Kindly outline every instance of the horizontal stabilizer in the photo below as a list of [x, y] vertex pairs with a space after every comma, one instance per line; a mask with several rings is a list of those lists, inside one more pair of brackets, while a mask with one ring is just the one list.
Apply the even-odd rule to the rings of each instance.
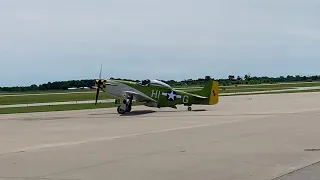
[[198, 95], [194, 95], [194, 97], [202, 99], [208, 99], [208, 97]]

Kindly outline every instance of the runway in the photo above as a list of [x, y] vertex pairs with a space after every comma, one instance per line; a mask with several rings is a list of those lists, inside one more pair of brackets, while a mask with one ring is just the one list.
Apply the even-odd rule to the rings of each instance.
[[194, 111], [188, 112], [185, 107], [181, 106], [177, 109], [157, 109], [139, 106], [133, 108], [133, 113], [121, 116], [117, 114], [115, 108], [90, 110], [4, 115], [0, 115], [0, 180], [74, 180], [78, 179], [85, 180], [181, 180], [207, 179], [228, 180], [270, 180], [276, 178], [280, 180], [289, 179], [320, 179], [320, 166], [316, 163], [320, 161], [320, 115], [320, 93], [295, 93], [291, 94], [282, 94], [221, 97], [218, 106], [193, 106]]

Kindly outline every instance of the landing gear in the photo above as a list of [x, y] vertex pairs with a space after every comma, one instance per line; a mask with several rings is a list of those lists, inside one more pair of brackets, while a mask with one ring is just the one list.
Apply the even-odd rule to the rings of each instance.
[[124, 114], [126, 111], [126, 109], [123, 109], [123, 105], [122, 107], [123, 103], [122, 105], [118, 106], [117, 111], [119, 114]]
[[126, 108], [126, 112], [131, 112], [132, 105], [128, 105], [127, 110]]
[[188, 109], [188, 111], [192, 111], [192, 107], [189, 106]]
[[131, 97], [128, 99], [124, 99], [122, 104], [118, 106], [117, 111], [119, 114], [123, 114], [127, 112], [131, 112], [132, 106], [132, 102], [133, 98]]

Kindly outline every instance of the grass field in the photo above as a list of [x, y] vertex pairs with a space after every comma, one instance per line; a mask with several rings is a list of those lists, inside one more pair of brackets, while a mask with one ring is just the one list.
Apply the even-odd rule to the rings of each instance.
[[[0, 105], [22, 104], [40, 103], [51, 102], [56, 102], [75, 101], [90, 100], [94, 100], [95, 96], [94, 92], [90, 93], [81, 93], [57, 94], [37, 95], [38, 94], [23, 96], [1, 96], [0, 94]], [[104, 93], [100, 93], [99, 96], [99, 100], [110, 99], [115, 98]]]
[[[94, 100], [95, 98], [95, 93], [93, 90], [91, 94], [86, 92], [82, 93], [78, 93], [56, 94], [41, 94], [43, 95], [35, 94], [30, 94], [24, 95], [20, 94], [16, 96], [14, 96], [0, 95], [0, 105], [24, 104], [39, 103], [56, 102], [77, 101]], [[237, 89], [228, 89], [220, 91], [222, 93], [245, 92], [249, 92], [266, 90], [264, 89], [254, 89], [241, 88]], [[115, 97], [106, 94], [101, 92], [99, 95], [99, 100], [110, 99], [114, 99]], [[195, 92], [195, 93], [200, 90], [197, 89], [182, 89], [185, 91], [191, 92]]]
[[93, 104], [83, 104], [65, 105], [61, 105], [47, 106], [29, 107], [24, 107], [10, 108], [6, 108], [0, 109], [0, 114], [4, 114], [21, 113], [40, 112], [59, 111], [75, 110], [90, 109], [105, 108], [116, 107], [116, 104], [114, 103], [102, 103], [100, 104], [95, 105]]
[[[23, 94], [14, 94], [10, 95], [0, 94], [0, 105], [24, 104], [39, 103], [55, 102], [78, 101], [95, 100], [95, 90], [84, 90], [84, 92], [74, 91], [50, 91], [50, 93], [42, 92]], [[279, 90], [295, 88], [300, 87], [309, 87], [320, 86], [320, 82], [316, 82], [314, 83], [308, 83], [286, 84], [260, 85], [254, 85], [256, 86], [251, 85], [231, 86], [220, 86], [220, 94], [226, 93], [249, 92], [253, 92], [271, 90]], [[196, 93], [196, 92], [201, 90], [204, 87], [189, 87], [181, 88], [180, 86], [179, 90]], [[105, 93], [100, 93], [99, 100], [110, 99], [116, 98], [111, 96]], [[62, 93], [60, 94], [52, 94], [54, 93]]]
[[64, 93], [77, 92], [81, 93], [82, 92], [90, 92], [93, 90], [89, 89], [78, 89], [76, 90], [54, 90], [40, 91], [36, 91], [20, 92], [10, 92], [0, 91], [0, 95], [8, 95], [13, 94], [11, 95], [18, 94], [40, 94], [55, 93]]
[[[320, 86], [320, 82], [300, 82], [298, 83], [286, 83], [268, 84], [261, 84], [249, 85], [243, 84], [235, 86], [236, 85], [230, 86], [220, 86], [220, 88], [233, 89], [235, 89], [240, 88], [238, 89], [245, 88], [249, 89], [254, 88], [284, 88], [301, 87], [309, 87]], [[189, 89], [191, 88], [196, 89], [200, 89], [204, 87], [202, 86], [187, 86], [189, 87], [183, 86], [178, 86], [174, 88], [181, 89]]]
[[[221, 89], [220, 87], [219, 92], [222, 93], [226, 93], [243, 92], [253, 92], [258, 91], [275, 90], [292, 89], [294, 88], [292, 87], [288, 88], [282, 87], [264, 88], [258, 88], [254, 87], [250, 88], [247, 87], [235, 88], [232, 87], [232, 88]], [[194, 88], [192, 89], [182, 89], [182, 90], [190, 92], [196, 93], [196, 92], [201, 90], [201, 88], [199, 89]]]
[[227, 94], [222, 96], [230, 96], [245, 95], [252, 95], [267, 94], [275, 94], [290, 93], [297, 93], [312, 92], [320, 92], [320, 89], [312, 89], [310, 90], [297, 90], [287, 91], [275, 92], [269, 91], [271, 92], [257, 92], [253, 94], [249, 93], [250, 92], [246, 93], [245, 92], [240, 94], [235, 93], [233, 94]]

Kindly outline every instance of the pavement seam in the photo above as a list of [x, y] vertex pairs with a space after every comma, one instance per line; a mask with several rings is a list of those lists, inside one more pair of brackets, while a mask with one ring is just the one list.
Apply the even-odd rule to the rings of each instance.
[[311, 167], [320, 163], [320, 160], [318, 160], [318, 161], [309, 165], [301, 167], [295, 170], [288, 173], [286, 173], [282, 175], [272, 179], [270, 180], [277, 180], [286, 176], [291, 175], [304, 169]]

